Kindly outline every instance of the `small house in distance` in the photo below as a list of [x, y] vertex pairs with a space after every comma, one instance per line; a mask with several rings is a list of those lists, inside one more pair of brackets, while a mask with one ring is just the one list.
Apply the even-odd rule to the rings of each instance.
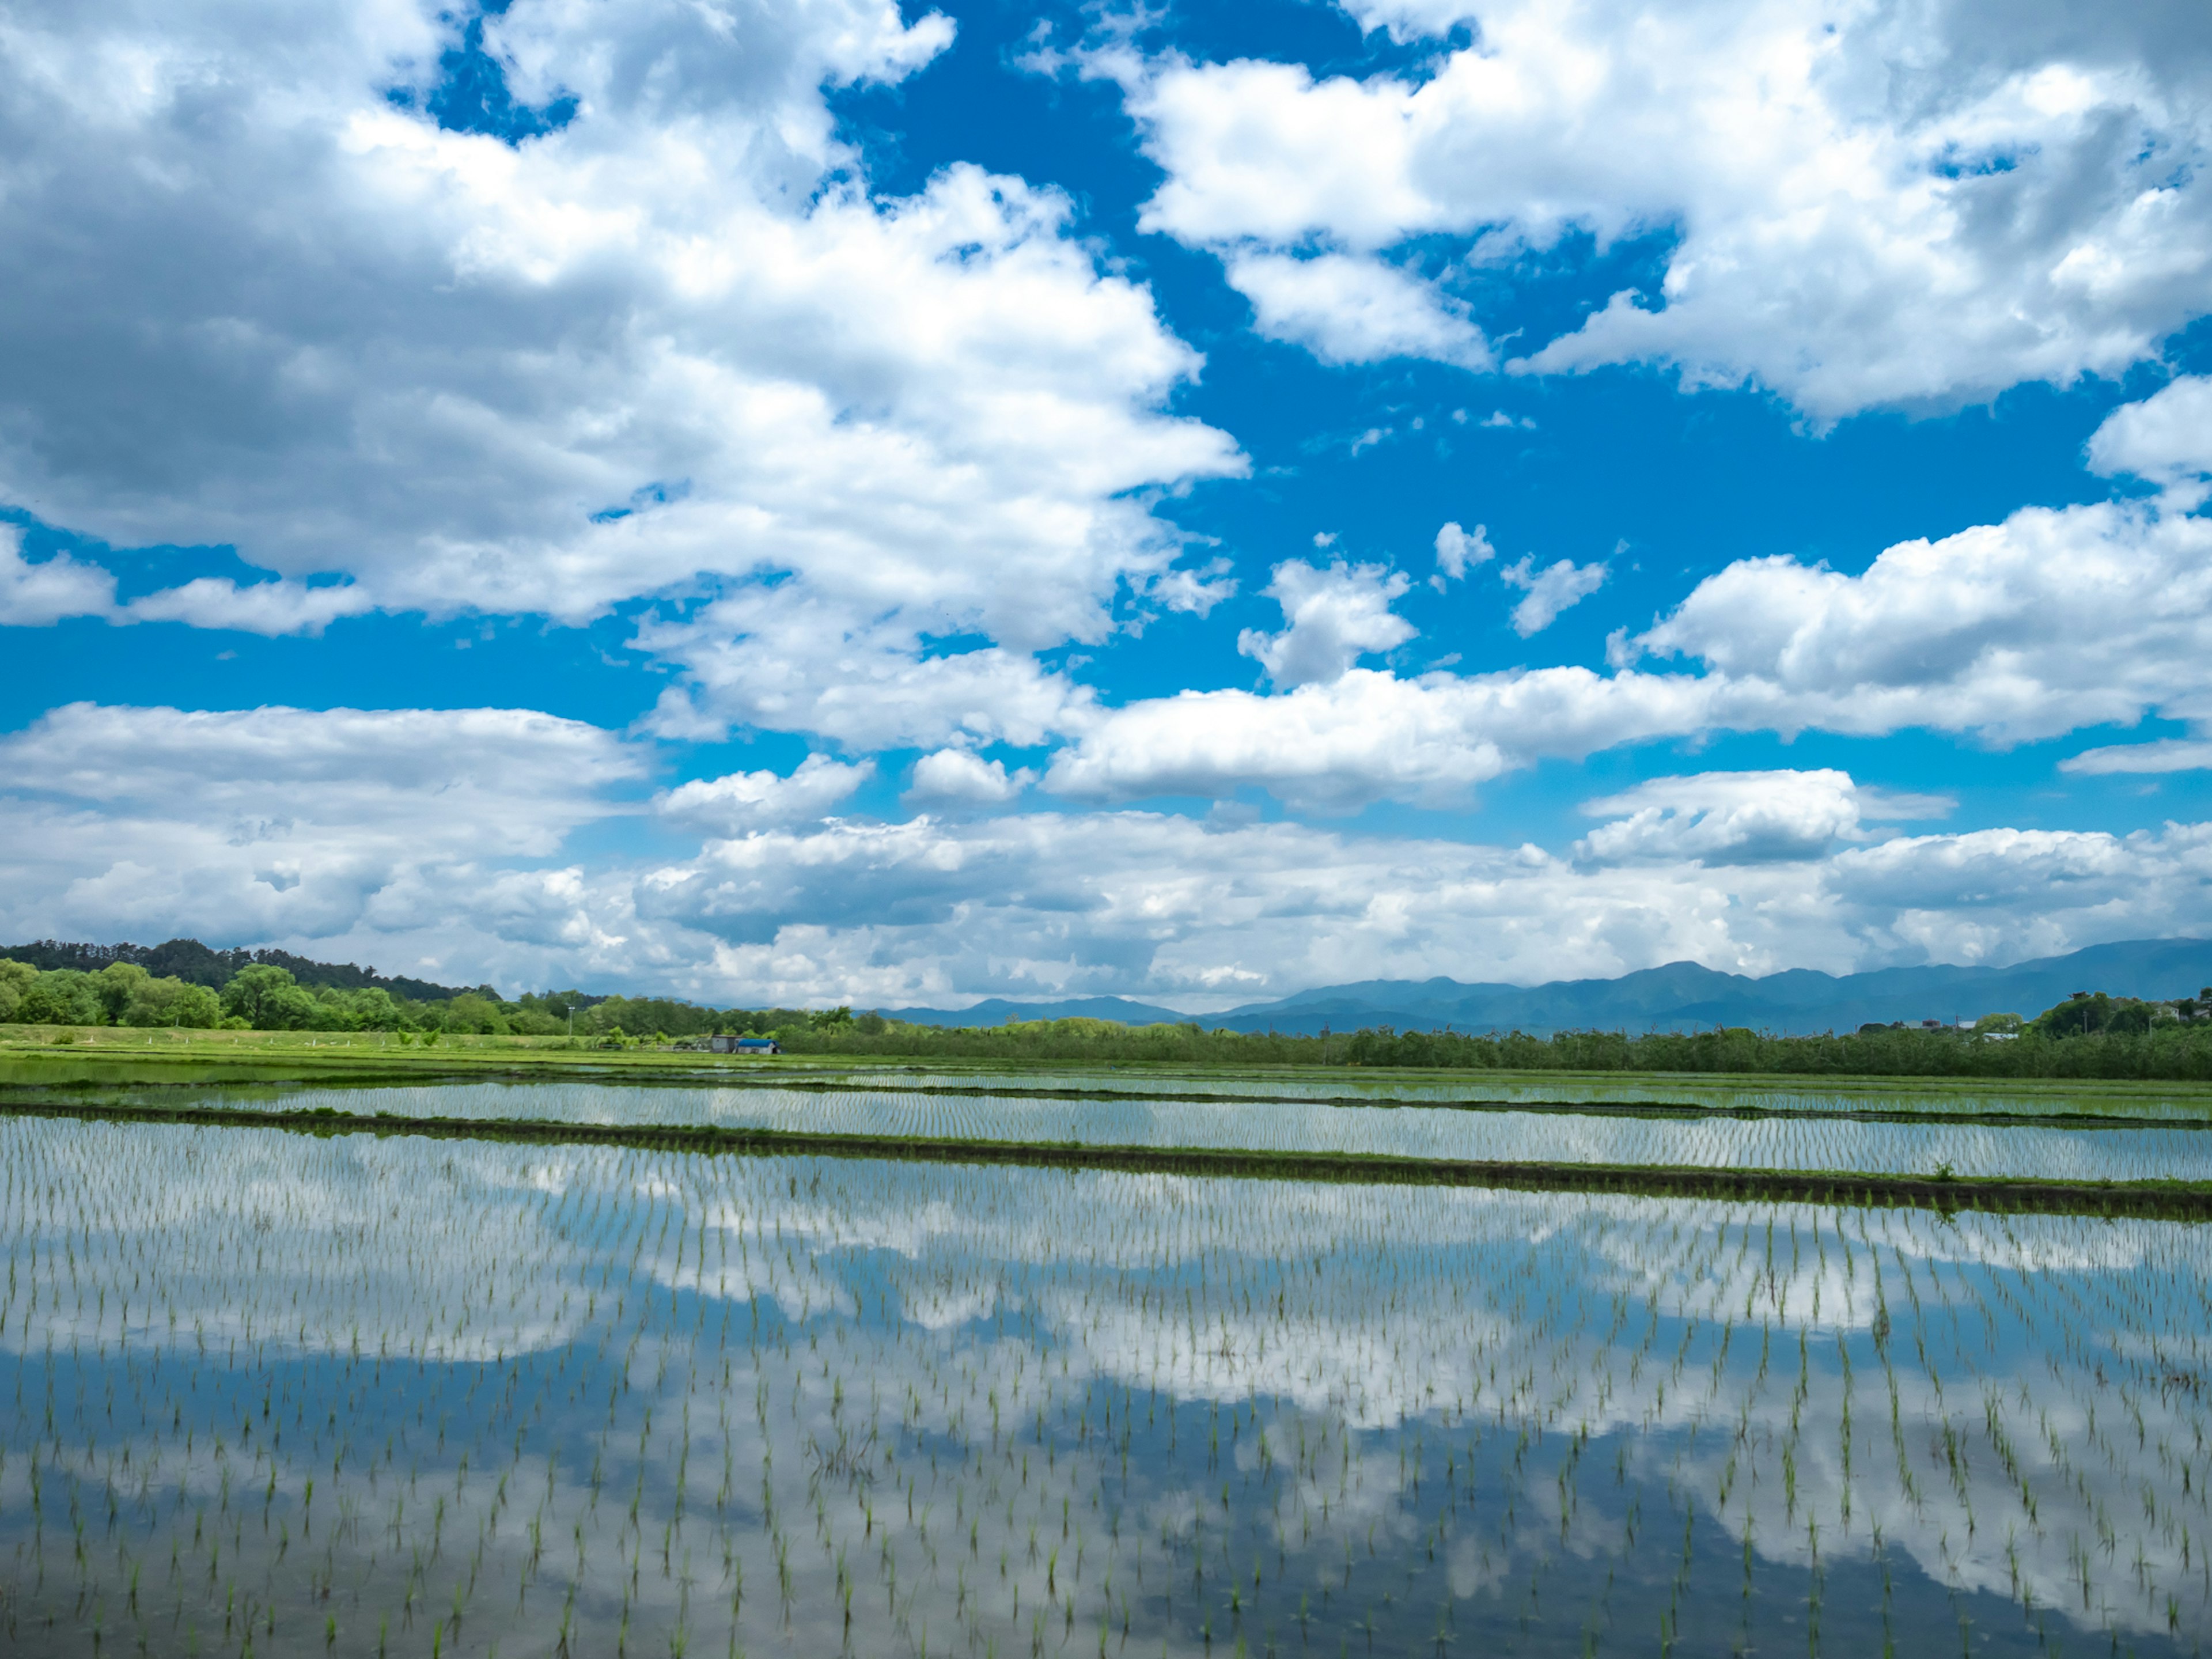
[[780, 1045], [770, 1036], [717, 1036], [710, 1039], [709, 1045], [711, 1052], [747, 1054], [779, 1054], [783, 1052]]

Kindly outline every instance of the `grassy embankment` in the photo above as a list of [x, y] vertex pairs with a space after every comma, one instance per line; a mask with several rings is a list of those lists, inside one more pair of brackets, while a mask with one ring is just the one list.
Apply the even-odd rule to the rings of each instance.
[[[404, 1047], [377, 1035], [94, 1030], [58, 1044], [46, 1030], [0, 1029], [0, 1114], [348, 1133], [403, 1134], [541, 1143], [623, 1145], [738, 1155], [817, 1155], [1370, 1183], [1470, 1186], [1717, 1198], [2212, 1218], [2212, 1185], [2179, 1182], [2108, 1183], [1802, 1171], [1434, 1160], [1349, 1153], [1088, 1146], [729, 1128], [453, 1118], [195, 1099], [183, 1091], [194, 1086], [305, 1083], [320, 1086], [515, 1080], [682, 1085], [744, 1083], [816, 1090], [850, 1086], [856, 1067], [881, 1074], [882, 1061], [864, 1056], [738, 1057], [662, 1048], [597, 1049], [545, 1038], [449, 1037], [434, 1048]], [[1433, 1083], [1467, 1097], [1433, 1103], [1647, 1115], [1831, 1115], [1867, 1120], [2076, 1125], [2212, 1118], [2212, 1090], [2162, 1084], [2012, 1081], [1995, 1103], [1985, 1082], [1820, 1079], [1818, 1101], [1806, 1100], [1803, 1078], [1516, 1074], [1397, 1071], [1374, 1082], [1395, 1086]], [[1149, 1097], [1269, 1103], [1267, 1082], [1311, 1085], [1315, 1067], [1113, 1066], [1115, 1082], [1142, 1078]], [[898, 1087], [943, 1092], [1085, 1096], [1065, 1063], [942, 1062], [899, 1067]], [[1233, 1079], [1259, 1094], [1207, 1091]], [[1504, 1098], [1516, 1085], [1548, 1097]], [[1366, 1097], [1331, 1094], [1325, 1099], [1361, 1104]], [[1305, 1091], [1273, 1097], [1317, 1103]], [[161, 1085], [181, 1085], [172, 1102]]]
[[909, 1056], [853, 1050], [762, 1056], [721, 1054], [652, 1043], [614, 1048], [559, 1037], [444, 1035], [434, 1044], [400, 1042], [394, 1034], [0, 1026], [0, 1089], [303, 1083], [356, 1086], [477, 1080], [770, 1086], [805, 1091], [850, 1087], [862, 1076], [908, 1091], [1058, 1098], [1094, 1098], [1103, 1084], [1158, 1099], [1262, 1104], [1273, 1097], [1311, 1104], [1411, 1104], [1652, 1114], [1844, 1116], [1872, 1121], [1960, 1120], [1990, 1123], [2212, 1119], [2212, 1083], [2104, 1077], [1913, 1076], [1787, 1072], [1383, 1066], [1186, 1058], [1176, 1054], [1142, 1060], [1024, 1053]]

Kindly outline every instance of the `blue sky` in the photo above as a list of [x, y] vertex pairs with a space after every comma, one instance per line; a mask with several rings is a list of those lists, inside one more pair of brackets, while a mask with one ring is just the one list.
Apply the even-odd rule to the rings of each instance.
[[0, 395], [2, 928], [9, 935], [267, 944], [439, 977], [882, 1006], [1115, 991], [1205, 1009], [1354, 977], [1539, 981], [1693, 959], [1741, 972], [2021, 957], [2212, 926], [2212, 529], [2201, 511], [2212, 465], [2211, 55], [2187, 7], [1481, 5], [1471, 0], [1115, 8], [516, 1], [501, 8], [37, 8], [7, 47]]

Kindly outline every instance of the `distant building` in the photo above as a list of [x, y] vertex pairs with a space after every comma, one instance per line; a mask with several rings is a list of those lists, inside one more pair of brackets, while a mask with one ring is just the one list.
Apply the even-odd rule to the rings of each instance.
[[710, 1039], [709, 1047], [712, 1052], [748, 1054], [781, 1054], [783, 1051], [773, 1038], [762, 1036], [718, 1036]]

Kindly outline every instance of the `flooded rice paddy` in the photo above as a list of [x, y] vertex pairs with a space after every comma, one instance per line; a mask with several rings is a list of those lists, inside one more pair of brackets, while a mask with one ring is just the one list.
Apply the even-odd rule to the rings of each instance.
[[2210, 1232], [2186, 1223], [1397, 1188], [18, 1119], [1, 1120], [0, 1637], [13, 1651], [327, 1655], [1229, 1655], [2194, 1653], [2212, 1632]]
[[2083, 1079], [2021, 1081], [1814, 1076], [1790, 1079], [1612, 1073], [1398, 1071], [1391, 1068], [1252, 1069], [1133, 1067], [1025, 1069], [1017, 1078], [915, 1067], [872, 1067], [821, 1075], [842, 1086], [945, 1090], [996, 1080], [1031, 1091], [1064, 1091], [1090, 1097], [1127, 1095], [1152, 1099], [1201, 1097], [1443, 1106], [1466, 1104], [1557, 1107], [1623, 1106], [1818, 1115], [1872, 1110], [1932, 1115], [2105, 1115], [2212, 1120], [2212, 1096], [2201, 1085]]
[[672, 1127], [698, 1125], [832, 1134], [1104, 1146], [1343, 1152], [1438, 1159], [1857, 1172], [1887, 1175], [2028, 1177], [2074, 1182], [2212, 1181], [2212, 1123], [2150, 1122], [2124, 1127], [2069, 1127], [1945, 1121], [1890, 1122], [1808, 1115], [1746, 1119], [1530, 1109], [1343, 1106], [1273, 1102], [1262, 1105], [1114, 1097], [1081, 1100], [855, 1089], [829, 1093], [763, 1088], [681, 1088], [562, 1082], [209, 1091], [191, 1096], [194, 1102], [299, 1111]]

